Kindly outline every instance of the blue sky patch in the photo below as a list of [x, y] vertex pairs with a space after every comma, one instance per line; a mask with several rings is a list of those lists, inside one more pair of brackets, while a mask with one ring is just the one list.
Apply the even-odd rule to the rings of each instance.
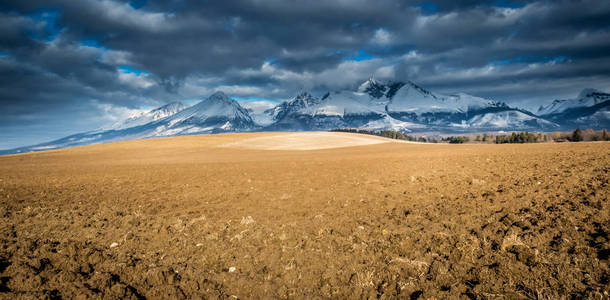
[[503, 60], [493, 61], [489, 62], [489, 65], [504, 65], [522, 63], [537, 63], [558, 62], [566, 62], [569, 58], [565, 56], [556, 56], [552, 57], [546, 56], [519, 56], [517, 57]]
[[349, 57], [344, 60], [353, 61], [363, 61], [370, 60], [376, 57], [366, 53], [364, 50], [360, 49], [361, 50], [358, 50], [355, 56]]
[[130, 66], [124, 65], [120, 66], [119, 65], [119, 70], [120, 70], [125, 73], [132, 73], [137, 75], [146, 74], [150, 74], [149, 72], [142, 70], [136, 69]]
[[226, 23], [224, 29], [229, 32], [234, 33], [235, 31], [235, 29], [240, 22], [241, 19], [238, 17], [230, 17]]
[[131, 0], [129, 3], [130, 6], [135, 9], [139, 9], [145, 6], [148, 2], [148, 0]]
[[81, 41], [80, 43], [85, 46], [92, 47], [96, 48], [101, 49], [107, 50], [107, 48], [101, 45], [100, 45], [98, 40], [93, 38], [86, 38], [82, 40]]
[[57, 21], [61, 14], [60, 14], [59, 10], [47, 8], [48, 9], [40, 9], [35, 12], [28, 15], [32, 20], [38, 23], [44, 22], [44, 28], [43, 33], [36, 32], [32, 32], [28, 35], [33, 39], [38, 40], [43, 40], [47, 42], [53, 41], [61, 31], [62, 28], [58, 26]]
[[424, 14], [429, 15], [434, 14], [438, 11], [439, 7], [435, 4], [433, 3], [428, 2], [421, 4], [419, 7]]

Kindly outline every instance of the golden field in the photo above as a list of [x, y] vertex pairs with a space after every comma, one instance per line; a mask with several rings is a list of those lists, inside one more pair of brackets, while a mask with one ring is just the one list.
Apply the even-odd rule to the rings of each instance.
[[609, 298], [610, 211], [609, 200], [610, 142], [483, 145], [416, 144], [346, 133], [245, 133], [164, 138], [97, 145], [18, 155], [0, 156], [0, 298], [247, 298], [385, 298], [436, 299], [457, 298], [510, 299]]

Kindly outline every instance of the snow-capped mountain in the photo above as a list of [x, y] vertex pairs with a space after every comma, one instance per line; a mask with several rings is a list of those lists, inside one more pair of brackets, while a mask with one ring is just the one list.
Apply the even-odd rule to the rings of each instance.
[[217, 92], [195, 105], [159, 121], [150, 123], [155, 127], [155, 134], [164, 136], [171, 135], [178, 135], [200, 133], [208, 133], [228, 131], [248, 131], [257, 127], [246, 109], [241, 106], [238, 102], [230, 98], [222, 92]]
[[564, 128], [571, 128], [579, 126], [585, 126], [591, 128], [597, 128], [601, 129], [610, 127], [610, 94], [594, 89], [585, 89], [579, 94], [577, 98], [573, 99], [556, 100], [546, 106], [542, 106], [538, 109], [537, 114], [548, 120], [558, 123]]
[[282, 119], [291, 114], [296, 113], [304, 109], [314, 106], [320, 102], [320, 100], [312, 96], [307, 92], [301, 92], [294, 98], [290, 101], [280, 103], [280, 104], [273, 108], [265, 112], [271, 116], [273, 120], [277, 121]]
[[340, 91], [326, 94], [320, 98], [316, 98], [307, 93], [301, 93], [290, 101], [283, 103], [268, 111], [275, 122], [265, 129], [272, 130], [323, 130], [347, 127], [373, 130], [378, 129], [391, 129], [405, 132], [435, 130], [458, 132], [478, 130], [536, 130], [556, 128], [556, 124], [541, 119], [529, 112], [510, 107], [504, 103], [464, 94], [444, 95], [432, 93], [411, 82], [382, 82], [371, 78], [363, 83], [354, 91]]
[[172, 115], [180, 111], [184, 110], [187, 106], [181, 102], [173, 102], [149, 111], [140, 113], [136, 115], [130, 117], [125, 120], [116, 123], [109, 127], [108, 129], [118, 130], [132, 127], [146, 124]]
[[522, 109], [511, 107], [504, 103], [462, 93], [446, 95], [431, 92], [411, 82], [379, 81], [371, 78], [352, 90], [329, 92], [320, 97], [315, 97], [307, 92], [302, 92], [290, 100], [271, 106], [267, 104], [247, 104], [246, 108], [220, 91], [190, 107], [177, 102], [134, 116], [107, 129], [102, 129], [73, 135], [47, 143], [0, 152], [2, 154], [52, 149], [81, 145], [155, 137], [227, 132], [262, 131], [297, 131], [328, 130], [340, 128], [354, 128], [372, 130], [394, 130], [404, 132], [437, 131], [451, 133], [460, 133], [488, 131], [543, 130], [572, 129], [577, 126], [591, 128], [610, 128], [610, 94], [590, 89], [584, 90], [577, 99], [559, 100], [540, 108], [537, 114]]
[[540, 107], [537, 112], [538, 115], [547, 115], [552, 114], [561, 113], [569, 109], [581, 107], [591, 107], [597, 105], [606, 101], [610, 100], [610, 94], [594, 89], [583, 89], [576, 99], [554, 100], [551, 104], [544, 106]]
[[[113, 129], [102, 129], [73, 135], [53, 141], [32, 146], [3, 151], [4, 154], [54, 149], [75, 146], [136, 139], [182, 135], [254, 130], [259, 128], [249, 115], [247, 110], [240, 106], [238, 102], [228, 97], [223, 92], [217, 92], [195, 105], [181, 110], [180, 105], [172, 104], [155, 109], [136, 118], [128, 120], [133, 126], [125, 128], [121, 125]], [[142, 124], [138, 121], [144, 118], [152, 118], [152, 121]], [[164, 112], [169, 115], [163, 117]]]

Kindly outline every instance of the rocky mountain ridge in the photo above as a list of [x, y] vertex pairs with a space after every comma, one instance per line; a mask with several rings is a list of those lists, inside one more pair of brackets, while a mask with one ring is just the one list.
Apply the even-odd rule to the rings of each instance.
[[245, 108], [222, 92], [217, 92], [189, 108], [179, 102], [171, 103], [116, 124], [110, 128], [76, 134], [50, 142], [0, 152], [4, 154], [62, 148], [74, 146], [135, 139], [209, 133], [261, 131], [323, 131], [340, 128], [353, 128], [371, 130], [393, 130], [405, 133], [428, 132], [432, 131], [456, 134], [493, 131], [544, 131], [569, 130], [579, 126], [590, 128], [610, 128], [610, 94], [586, 88], [576, 99], [557, 100], [546, 106], [541, 106], [536, 113], [510, 106], [505, 103], [461, 93], [445, 95], [429, 91], [412, 82], [382, 81], [371, 78], [358, 85], [358, 89], [329, 92], [318, 98], [307, 92], [301, 92], [289, 101], [281, 102], [274, 107], [263, 111], [261, 115], [251, 116], [252, 110]]

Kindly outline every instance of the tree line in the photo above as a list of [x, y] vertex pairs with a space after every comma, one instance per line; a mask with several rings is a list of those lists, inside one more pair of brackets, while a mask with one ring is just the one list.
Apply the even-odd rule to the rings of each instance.
[[348, 128], [330, 130], [334, 132], [347, 132], [372, 135], [401, 140], [429, 143], [448, 143], [452, 144], [473, 143], [494, 143], [498, 144], [515, 143], [531, 143], [554, 142], [569, 142], [592, 141], [610, 141], [610, 136], [606, 130], [597, 130], [588, 129], [582, 130], [578, 128], [573, 131], [569, 132], [535, 133], [529, 132], [514, 132], [510, 134], [500, 134], [494, 135], [488, 134], [464, 136], [432, 137], [421, 136], [417, 137], [405, 134], [401, 132], [390, 130], [373, 131], [367, 130]]

